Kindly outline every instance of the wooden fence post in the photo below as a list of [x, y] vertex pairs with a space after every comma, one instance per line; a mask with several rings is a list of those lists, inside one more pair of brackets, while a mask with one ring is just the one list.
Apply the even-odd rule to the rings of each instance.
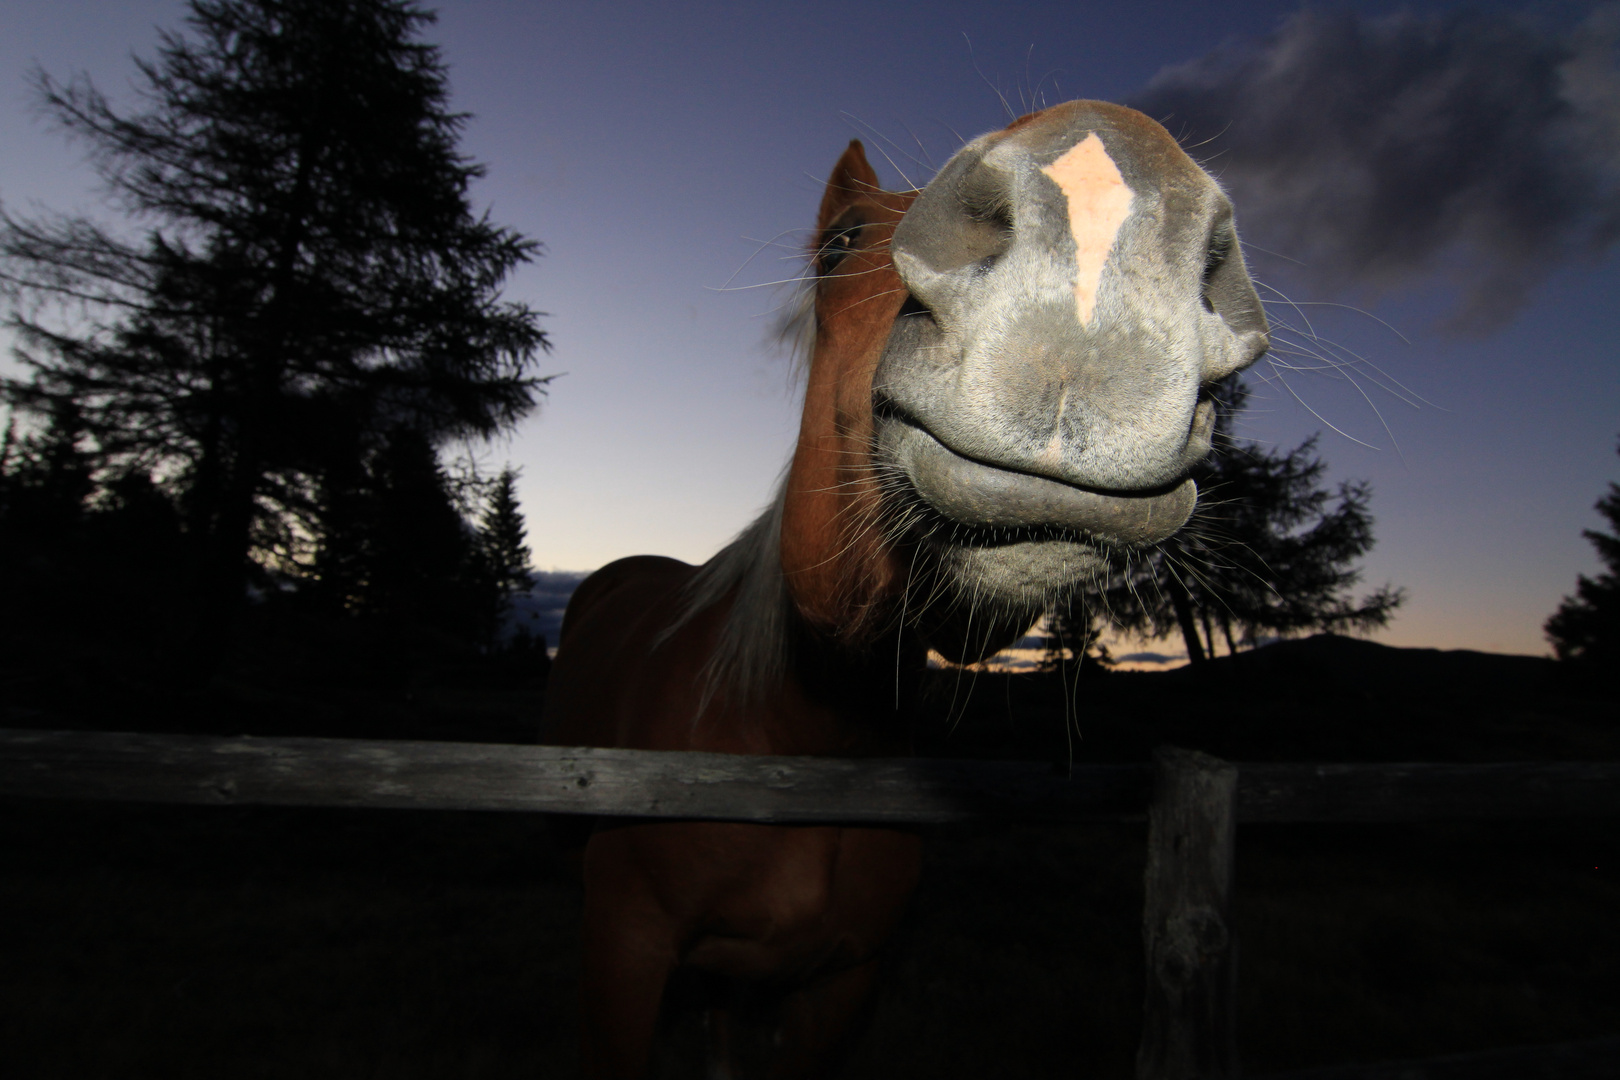
[[1234, 846], [1237, 766], [1202, 753], [1175, 748], [1157, 750], [1149, 821], [1144, 913], [1144, 941], [1147, 971], [1142, 1037], [1136, 1062], [1136, 1080], [1189, 1080], [1196, 1077], [1228, 1077], [1236, 1074], [1233, 943], [1227, 924]]

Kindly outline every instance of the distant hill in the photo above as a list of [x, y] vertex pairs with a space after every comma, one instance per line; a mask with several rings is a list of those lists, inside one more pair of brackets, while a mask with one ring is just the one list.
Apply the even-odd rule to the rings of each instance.
[[[1308, 683], [1321, 692], [1348, 690], [1361, 693], [1395, 689], [1405, 694], [1444, 694], [1467, 697], [1498, 692], [1522, 693], [1546, 685], [1559, 668], [1552, 658], [1521, 655], [1392, 646], [1326, 632], [1301, 639], [1284, 640], [1230, 656], [1218, 657], [1208, 665], [1210, 674], [1222, 679], [1275, 684], [1290, 682]], [[1165, 673], [1171, 678], [1186, 679], [1201, 674], [1189, 665]]]
[[1142, 760], [1163, 743], [1196, 748], [1233, 760], [1455, 761], [1620, 759], [1620, 731], [1612, 700], [1570, 677], [1568, 669], [1550, 658], [1456, 650], [1394, 647], [1339, 635], [1323, 634], [1276, 643], [1195, 666], [1157, 672], [1088, 670], [1075, 684], [1033, 674], [938, 672], [928, 695], [943, 722], [925, 725], [918, 738], [923, 753], [947, 757], [989, 756], [1064, 761]]
[[535, 571], [534, 575], [536, 583], [528, 593], [514, 597], [511, 614], [501, 636], [510, 637], [520, 626], [536, 637], [543, 635], [549, 648], [555, 650], [567, 602], [575, 589], [589, 575], [590, 571], [559, 571], [543, 572]]

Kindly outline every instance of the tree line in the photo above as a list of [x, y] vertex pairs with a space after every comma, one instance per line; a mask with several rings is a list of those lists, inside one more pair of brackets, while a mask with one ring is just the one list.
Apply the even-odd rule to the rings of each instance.
[[506, 433], [535, 408], [547, 389], [535, 366], [549, 344], [538, 312], [501, 294], [512, 272], [538, 255], [539, 243], [474, 211], [469, 188], [485, 171], [457, 149], [467, 117], [450, 109], [446, 66], [420, 35], [435, 16], [405, 0], [192, 0], [183, 32], [163, 32], [154, 59], [136, 59], [136, 105], [115, 105], [84, 77], [31, 76], [43, 115], [82, 147], [123, 222], [116, 228], [82, 217], [0, 210], [0, 280], [21, 375], [0, 382], [11, 415], [0, 460], [0, 571], [6, 592], [38, 619], [104, 619], [72, 608], [96, 594], [126, 598], [127, 622], [158, 624], [203, 681], [219, 673], [252, 600], [292, 603], [329, 617], [415, 625], [459, 642], [490, 646], [511, 593], [527, 586], [528, 551], [511, 468], [492, 476], [444, 465], [445, 448]]
[[[242, 599], [285, 591], [307, 610], [349, 617], [403, 621], [482, 646], [494, 645], [513, 596], [532, 587], [525, 521], [516, 497], [517, 470], [507, 466], [491, 479], [448, 471], [422, 433], [401, 427], [390, 433], [356, 468], [321, 534], [306, 541], [307, 563], [248, 562]], [[189, 533], [183, 491], [178, 497], [146, 470], [106, 468], [71, 400], [58, 405], [38, 430], [20, 435], [14, 421], [7, 426], [0, 447], [0, 567], [15, 609], [42, 613], [83, 605], [96, 610], [106, 605], [96, 597], [119, 597], [138, 580], [145, 610], [188, 607], [197, 616], [195, 543]]]
[[1578, 575], [1574, 595], [1564, 597], [1559, 607], [1544, 625], [1544, 631], [1558, 658], [1580, 671], [1597, 688], [1612, 696], [1616, 666], [1620, 659], [1620, 484], [1611, 482], [1606, 493], [1594, 506], [1614, 532], [1608, 533], [1594, 529], [1583, 530], [1583, 536], [1593, 547], [1603, 568], [1596, 576]]

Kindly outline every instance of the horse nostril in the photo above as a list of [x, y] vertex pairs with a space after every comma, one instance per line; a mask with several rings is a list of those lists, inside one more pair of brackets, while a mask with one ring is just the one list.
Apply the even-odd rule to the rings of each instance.
[[1201, 299], [1206, 312], [1215, 313], [1216, 309], [1212, 294], [1217, 286], [1217, 276], [1225, 266], [1235, 245], [1235, 238], [1228, 223], [1222, 222], [1215, 230], [1207, 243], [1206, 256], [1201, 278]]

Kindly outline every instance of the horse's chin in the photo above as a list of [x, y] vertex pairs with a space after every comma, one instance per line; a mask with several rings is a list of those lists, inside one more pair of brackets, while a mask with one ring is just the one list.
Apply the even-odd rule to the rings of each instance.
[[1108, 551], [1088, 542], [1056, 539], [1021, 540], [998, 543], [963, 543], [939, 534], [919, 541], [928, 549], [928, 568], [917, 594], [930, 601], [915, 613], [915, 623], [929, 646], [957, 664], [981, 661], [1021, 638], [1042, 614], [1073, 592], [1077, 585], [1100, 575], [1109, 563]]
[[957, 454], [919, 425], [893, 416], [881, 420], [877, 436], [879, 460], [923, 527], [918, 532], [940, 560], [943, 569], [972, 590], [1003, 602], [1028, 603], [1038, 608], [1106, 567], [1111, 552], [1137, 548], [1165, 540], [1189, 520], [1198, 492], [1190, 478], [1166, 487], [1137, 492], [1100, 491], [1000, 467]]
[[1082, 540], [1034, 539], [981, 544], [944, 542], [936, 545], [934, 554], [941, 569], [956, 581], [959, 594], [989, 600], [1001, 607], [1027, 613], [1027, 617], [1019, 616], [1026, 625], [1055, 601], [1072, 591], [1076, 586], [1103, 573], [1109, 564], [1108, 549]]

